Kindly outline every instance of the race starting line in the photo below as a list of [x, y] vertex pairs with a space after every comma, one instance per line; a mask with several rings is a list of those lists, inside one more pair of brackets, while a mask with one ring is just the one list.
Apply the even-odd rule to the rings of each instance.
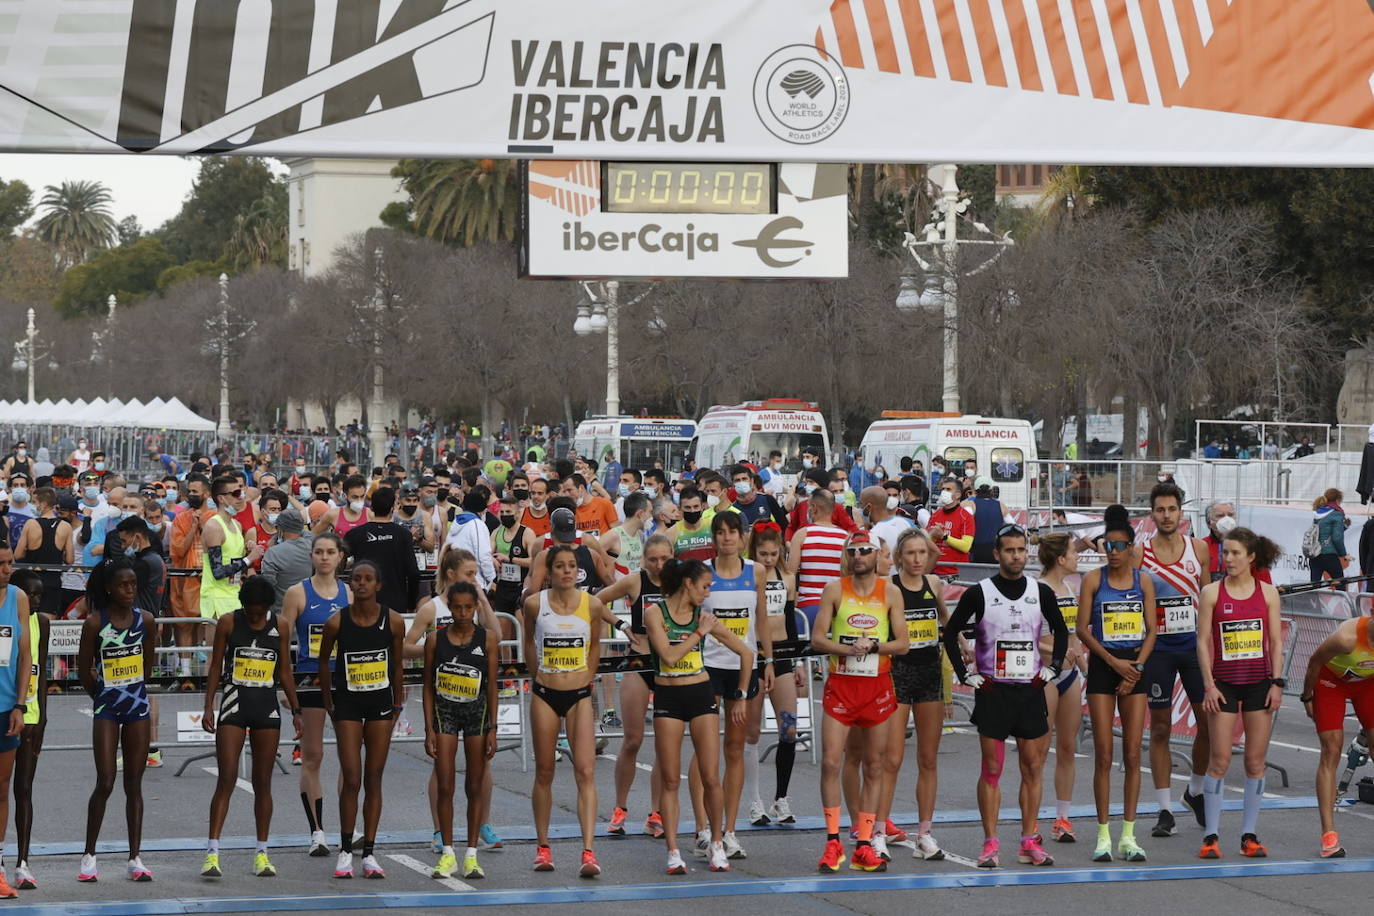
[[992, 887], [1068, 885], [1085, 883], [1166, 881], [1211, 878], [1247, 878], [1331, 874], [1374, 873], [1374, 857], [1328, 860], [1295, 860], [1098, 868], [1044, 868], [1024, 870], [982, 870], [949, 874], [899, 875], [808, 876], [741, 880], [672, 882], [631, 885], [588, 884], [556, 888], [457, 892], [172, 898], [148, 900], [86, 901], [37, 905], [5, 905], [5, 912], [25, 916], [171, 916], [177, 914], [345, 911], [462, 906], [559, 905], [807, 893], [814, 894]]

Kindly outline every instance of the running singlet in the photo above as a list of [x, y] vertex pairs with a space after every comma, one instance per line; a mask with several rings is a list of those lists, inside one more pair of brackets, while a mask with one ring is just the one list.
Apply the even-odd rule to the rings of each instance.
[[585, 592], [579, 592], [579, 603], [573, 613], [559, 614], [552, 609], [548, 589], [540, 593], [538, 614], [535, 621], [534, 647], [538, 657], [538, 670], [543, 673], [556, 674], [578, 673], [588, 670], [588, 656], [591, 633], [589, 595]]
[[844, 549], [848, 536], [844, 529], [833, 526], [810, 525], [805, 528], [806, 535], [801, 546], [797, 580], [797, 603], [801, 605], [818, 603], [826, 585], [840, 578]]
[[353, 621], [351, 611], [345, 608], [340, 614], [340, 624], [336, 640], [338, 648], [336, 663], [333, 668], [333, 690], [341, 695], [346, 694], [369, 700], [379, 691], [390, 689], [392, 635], [390, 625], [391, 611], [382, 606], [376, 624], [362, 626]]
[[1178, 561], [1170, 564], [1161, 563], [1153, 548], [1153, 537], [1143, 543], [1141, 556], [1142, 568], [1150, 572], [1156, 588], [1156, 613], [1158, 636], [1155, 651], [1191, 652], [1196, 650], [1197, 604], [1201, 591], [1200, 576], [1202, 565], [1195, 552], [1193, 538], [1184, 537], [1185, 548]]
[[639, 596], [630, 606], [630, 626], [631, 632], [642, 635], [647, 632], [643, 622], [644, 609], [653, 605], [661, 599], [661, 586], [654, 584], [646, 570], [641, 569], [638, 574], [640, 579]]
[[226, 641], [224, 658], [223, 687], [220, 709], [220, 717], [240, 715], [250, 720], [275, 719], [279, 717], [276, 684], [276, 673], [280, 644], [277, 615], [269, 612], [262, 629], [250, 629], [244, 609], [233, 611], [233, 627]]
[[[322, 598], [313, 586], [311, 578], [302, 581], [305, 597], [305, 604], [295, 622], [298, 651], [296, 670], [301, 674], [314, 674], [319, 672], [319, 653], [324, 625], [331, 616], [347, 607], [343, 584], [338, 585], [338, 592], [334, 598]], [[329, 670], [333, 670], [338, 651], [329, 661]]]
[[978, 586], [983, 592], [983, 613], [978, 623], [975, 644], [975, 663], [978, 673], [999, 683], [1026, 684], [1033, 680], [1039, 669], [1038, 643], [1045, 630], [1045, 621], [1040, 606], [1040, 583], [1036, 579], [1024, 577], [1025, 589], [1020, 598], [1012, 599], [1002, 593], [991, 578], [981, 581]]
[[1356, 646], [1351, 652], [1337, 655], [1326, 663], [1325, 668], [1327, 672], [1345, 683], [1361, 682], [1374, 676], [1374, 649], [1369, 630], [1371, 617], [1361, 617], [1357, 619]]
[[1234, 685], [1246, 685], [1258, 683], [1271, 677], [1272, 673], [1267, 630], [1268, 610], [1261, 583], [1255, 579], [1252, 595], [1240, 600], [1228, 593], [1223, 579], [1219, 586], [1213, 613], [1213, 678]]
[[336, 517], [334, 528], [335, 533], [341, 538], [345, 537], [349, 531], [368, 523], [369, 519], [369, 512], [366, 507], [362, 510], [360, 518], [356, 521], [350, 521], [346, 518], [345, 514], [347, 510], [346, 507], [340, 507]]
[[798, 640], [797, 623], [794, 603], [789, 601], [787, 584], [779, 570], [774, 569], [772, 574], [777, 578], [769, 578], [765, 583], [765, 612], [767, 620], [783, 619], [787, 640]]
[[675, 535], [673, 548], [675, 556], [680, 560], [684, 561], [692, 559], [700, 560], [704, 562], [713, 559], [715, 555], [715, 550], [709, 524], [694, 531], [690, 531], [680, 524]]
[[463, 704], [475, 702], [483, 698], [487, 668], [486, 645], [486, 631], [481, 625], [474, 625], [474, 633], [470, 641], [463, 645], [453, 645], [446, 628], [437, 635], [435, 663], [435, 686], [436, 700], [448, 703]]
[[900, 574], [894, 574], [891, 580], [898, 588], [902, 597], [909, 642], [908, 654], [892, 657], [893, 664], [906, 668], [940, 664], [940, 653], [939, 640], [940, 632], [936, 599], [929, 583], [929, 577], [925, 577], [921, 589], [908, 590], [902, 583]]
[[[17, 586], [8, 585], [5, 590], [5, 599], [0, 605], [0, 708], [8, 710], [19, 705], [18, 691], [19, 659], [21, 647], [17, 597], [21, 590]], [[30, 613], [30, 631], [37, 630], [37, 618]]]
[[[505, 606], [512, 607], [517, 603], [529, 570], [528, 566], [522, 566], [512, 562], [501, 563], [498, 570], [495, 588], [496, 594], [502, 598]], [[494, 537], [496, 552], [501, 553], [512, 559], [529, 559], [525, 544], [526, 527], [517, 525], [513, 534], [508, 537], [504, 527], [497, 527]]]
[[[711, 590], [702, 609], [712, 614], [752, 652], [757, 645], [754, 624], [754, 615], [757, 605], [756, 565], [751, 560], [741, 559], [742, 568], [739, 574], [728, 578], [720, 574], [717, 568], [718, 560], [708, 563], [712, 573]], [[738, 668], [739, 658], [733, 651], [709, 634], [705, 639], [703, 650], [706, 666], [716, 668]]]
[[31, 656], [30, 673], [24, 704], [25, 706], [24, 723], [28, 725], [37, 724], [40, 720], [40, 708], [38, 698], [38, 692], [40, 676], [39, 664], [41, 627], [37, 616], [31, 611], [29, 619], [29, 636]]
[[141, 610], [135, 607], [132, 612], [132, 624], [127, 628], [118, 628], [112, 623], [107, 610], [101, 610], [96, 655], [97, 694], [94, 705], [95, 717], [113, 718], [126, 722], [146, 718], [149, 712], [144, 666], [144, 622]]
[[[239, 608], [238, 592], [244, 577], [240, 571], [222, 579], [215, 578], [211, 570], [211, 560], [207, 549], [202, 561], [200, 600], [200, 616], [217, 619]], [[221, 515], [217, 513], [206, 524], [218, 524], [225, 534], [221, 549], [221, 558], [223, 565], [227, 565], [233, 560], [246, 557], [244, 534], [240, 525], [227, 525]]]
[[[657, 677], [668, 679], [686, 677], [699, 674], [704, 670], [702, 643], [699, 643], [689, 651], [676, 663], [669, 664], [661, 657], [655, 656]], [[664, 625], [669, 645], [678, 645], [695, 631], [699, 622], [700, 608], [694, 608], [691, 621], [687, 624], [679, 624], [672, 619], [666, 601], [659, 599], [656, 604]]]
[[[620, 542], [619, 555], [613, 558], [616, 571], [620, 577], [636, 574], [641, 570], [644, 542], [640, 534], [627, 532], [622, 525], [611, 530], [618, 533]], [[631, 614], [630, 603], [627, 599], [618, 599], [612, 603], [611, 611], [619, 617], [624, 618]]]
[[1070, 635], [1076, 632], [1079, 611], [1078, 602], [1078, 595], [1057, 595], [1057, 605]]
[[[890, 625], [885, 596], [887, 579], [876, 577], [873, 591], [867, 595], [859, 595], [853, 589], [853, 578], [841, 578], [841, 597], [830, 625], [830, 635], [832, 640], [843, 645], [850, 645], [863, 638], [884, 642], [891, 640]], [[830, 655], [829, 666], [832, 674], [872, 678], [888, 674], [892, 658], [873, 651], [861, 657]]]
[[1090, 626], [1092, 635], [1107, 649], [1131, 649], [1139, 647], [1145, 639], [1144, 598], [1141, 582], [1141, 571], [1134, 568], [1132, 585], [1124, 589], [1117, 589], [1109, 584], [1107, 567], [1102, 567], [1098, 589], [1094, 595]]

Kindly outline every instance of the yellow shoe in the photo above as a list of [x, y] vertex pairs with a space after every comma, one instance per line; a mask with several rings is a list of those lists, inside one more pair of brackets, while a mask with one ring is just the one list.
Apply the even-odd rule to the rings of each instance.
[[222, 877], [222, 872], [220, 867], [219, 856], [217, 853], [207, 853], [204, 860], [201, 873], [202, 878], [217, 878]]
[[455, 856], [451, 853], [441, 855], [438, 863], [433, 870], [432, 877], [436, 879], [452, 878], [457, 868], [457, 862]]
[[485, 877], [484, 872], [478, 863], [476, 856], [465, 856], [463, 863], [463, 877], [470, 879], [481, 879]]
[[266, 853], [260, 852], [256, 854], [254, 862], [254, 874], [259, 877], [275, 877], [277, 873], [276, 869], [270, 861]]

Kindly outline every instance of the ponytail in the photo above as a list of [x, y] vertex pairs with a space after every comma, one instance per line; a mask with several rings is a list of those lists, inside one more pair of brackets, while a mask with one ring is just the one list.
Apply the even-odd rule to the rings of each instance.
[[1281, 548], [1269, 538], [1257, 534], [1249, 528], [1238, 527], [1224, 535], [1224, 541], [1234, 541], [1241, 545], [1244, 550], [1254, 558], [1253, 562], [1256, 567], [1262, 569], [1271, 569], [1281, 552]]
[[685, 582], [696, 579], [702, 575], [710, 573], [710, 569], [702, 561], [693, 559], [683, 560], [672, 558], [665, 565], [660, 575], [662, 586], [662, 593], [666, 596], [670, 596], [680, 591]]

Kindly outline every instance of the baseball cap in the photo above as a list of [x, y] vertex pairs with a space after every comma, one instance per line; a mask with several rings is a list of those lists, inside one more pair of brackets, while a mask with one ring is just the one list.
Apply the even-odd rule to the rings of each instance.
[[57, 508], [62, 511], [76, 511], [78, 508], [78, 500], [71, 494], [64, 493], [57, 496]]
[[979, 490], [986, 488], [991, 489], [994, 485], [990, 477], [982, 475], [975, 478], [974, 489]]
[[284, 533], [301, 533], [304, 529], [304, 521], [298, 511], [293, 507], [285, 510], [278, 515], [276, 526], [278, 530]]
[[554, 510], [550, 517], [551, 525], [552, 540], [563, 543], [570, 543], [576, 539], [576, 521], [574, 513], [565, 506]]
[[860, 546], [873, 546], [873, 542], [867, 531], [859, 530], [851, 535], [846, 545], [846, 549], [850, 549]]

